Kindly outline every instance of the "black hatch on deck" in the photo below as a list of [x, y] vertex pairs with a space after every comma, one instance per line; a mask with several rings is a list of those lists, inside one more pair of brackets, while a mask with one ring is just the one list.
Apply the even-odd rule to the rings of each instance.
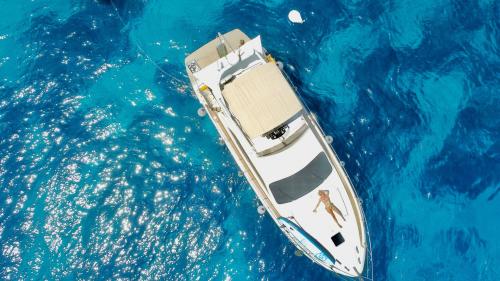
[[344, 237], [342, 236], [340, 232], [338, 232], [338, 233], [331, 237], [331, 239], [335, 245], [335, 246], [339, 246], [341, 244], [345, 241]]

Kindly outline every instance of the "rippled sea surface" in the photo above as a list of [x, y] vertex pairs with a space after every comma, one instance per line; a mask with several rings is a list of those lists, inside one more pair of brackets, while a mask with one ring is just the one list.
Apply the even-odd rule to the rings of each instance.
[[[261, 34], [266, 48], [282, 62], [309, 107], [317, 114], [361, 196], [372, 239], [375, 280], [498, 280], [500, 276], [500, 29], [500, 2], [488, 0], [473, 1], [433, 0], [352, 1], [252, 0], [247, 1], [141, 0], [0, 0], [0, 247], [0, 280], [98, 279], [193, 280], [333, 280], [336, 276], [294, 253], [294, 249], [267, 215], [257, 214], [258, 201], [225, 147], [220, 145], [216, 131], [208, 119], [197, 117], [198, 102], [193, 96], [182, 64], [185, 56], [220, 32], [240, 28], [252, 37]], [[302, 25], [293, 25], [286, 19], [290, 9], [298, 9], [307, 21]]]

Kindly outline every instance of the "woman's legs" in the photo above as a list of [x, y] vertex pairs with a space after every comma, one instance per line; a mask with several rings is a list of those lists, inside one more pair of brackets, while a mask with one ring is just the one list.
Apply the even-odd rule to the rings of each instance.
[[342, 219], [342, 220], [346, 221], [342, 213], [335, 205], [331, 204], [331, 206], [334, 212], [335, 211]]
[[326, 211], [331, 215], [333, 219], [340, 228], [342, 228], [342, 227], [338, 221], [332, 209], [333, 208], [326, 208]]

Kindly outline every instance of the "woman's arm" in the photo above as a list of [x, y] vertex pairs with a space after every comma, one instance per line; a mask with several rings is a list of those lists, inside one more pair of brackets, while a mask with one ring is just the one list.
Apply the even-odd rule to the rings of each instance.
[[313, 212], [317, 212], [316, 211], [321, 202], [321, 199], [319, 199], [317, 204], [314, 209]]

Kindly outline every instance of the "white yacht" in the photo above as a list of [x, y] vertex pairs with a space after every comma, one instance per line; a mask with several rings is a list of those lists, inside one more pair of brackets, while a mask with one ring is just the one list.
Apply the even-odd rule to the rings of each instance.
[[365, 229], [365, 221], [360, 202], [347, 175], [337, 156], [327, 141], [314, 115], [309, 112], [300, 99], [291, 83], [270, 54], [263, 48], [260, 36], [252, 39], [237, 29], [216, 38], [187, 57], [185, 61], [187, 72], [197, 97], [263, 205], [278, 226], [294, 245], [313, 261], [334, 272], [348, 277], [362, 277], [366, 269], [365, 262], [369, 246]]

